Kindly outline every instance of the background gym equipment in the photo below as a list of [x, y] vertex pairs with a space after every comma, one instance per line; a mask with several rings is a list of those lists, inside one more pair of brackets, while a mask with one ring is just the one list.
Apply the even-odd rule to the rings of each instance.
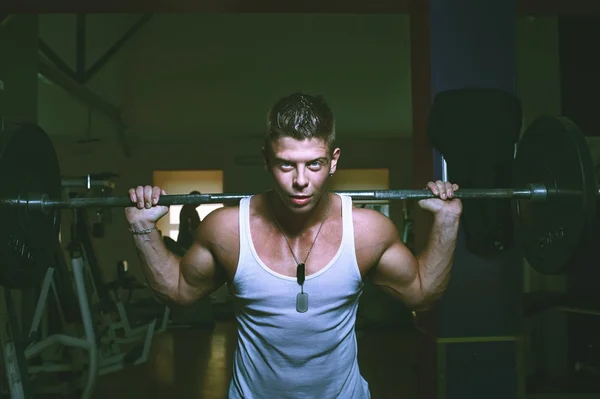
[[539, 118], [532, 123], [520, 141], [514, 163], [515, 176], [514, 184], [519, 186], [534, 179], [536, 183], [542, 183], [551, 190], [555, 189], [578, 192], [579, 196], [549, 196], [545, 203], [535, 204], [528, 201], [516, 201], [517, 213], [516, 221], [524, 241], [524, 256], [535, 269], [544, 274], [553, 274], [562, 272], [569, 259], [579, 248], [582, 240], [587, 236], [594, 220], [596, 208], [597, 187], [593, 161], [586, 140], [575, 124], [565, 118]]
[[[72, 232], [72, 245], [76, 246], [81, 250], [89, 277], [90, 294], [92, 305], [99, 313], [104, 323], [104, 333], [108, 333], [108, 339], [115, 345], [141, 342], [127, 354], [130, 358], [135, 359], [134, 364], [141, 364], [147, 360], [152, 337], [160, 327], [166, 326], [168, 318], [168, 308], [163, 306], [162, 318], [159, 322], [157, 316], [133, 326], [118, 291], [121, 287], [105, 280], [102, 270], [98, 262], [89, 232], [91, 231], [85, 209], [76, 209], [74, 213]], [[119, 353], [124, 359], [125, 353]], [[158, 312], [158, 316], [162, 313]]]
[[[4, 290], [5, 298], [6, 328], [1, 328], [0, 339], [3, 349], [4, 363], [8, 378], [8, 384], [0, 389], [0, 393], [9, 393], [12, 398], [29, 398], [44, 394], [75, 395], [82, 398], [91, 398], [98, 376], [121, 370], [130, 365], [138, 365], [147, 361], [153, 335], [166, 330], [169, 313], [166, 306], [160, 324], [157, 317], [151, 318], [147, 324], [132, 325], [118, 296], [110, 286], [101, 292], [106, 295], [100, 299], [98, 287], [106, 287], [95, 258], [90, 233], [91, 229], [85, 216], [85, 209], [75, 209], [68, 249], [71, 267], [70, 271], [57, 235], [53, 240], [54, 255], [46, 260], [48, 264], [43, 280], [32, 289], [38, 293], [35, 307], [30, 322], [29, 317], [19, 317], [18, 307], [13, 297], [28, 291]], [[63, 179], [65, 193], [72, 195], [73, 184], [68, 180]], [[82, 187], [87, 191], [95, 184]], [[23, 329], [31, 323], [28, 332]]]
[[[53, 258], [55, 238], [58, 237], [60, 225], [60, 212], [53, 212], [44, 216], [32, 217], [25, 208], [20, 210], [4, 208], [0, 210], [4, 228], [0, 231], [0, 256], [4, 261], [2, 285], [8, 288], [31, 287], [33, 283], [41, 281], [48, 266], [48, 259]], [[0, 164], [2, 187], [4, 193], [18, 196], [23, 189], [32, 192], [41, 190], [51, 196], [61, 197], [61, 176], [58, 161], [51, 141], [42, 129], [34, 125], [5, 129], [0, 136]]]
[[[87, 399], [91, 397], [98, 377], [100, 356], [94, 319], [90, 310], [84, 273], [84, 263], [79, 255], [74, 252], [71, 263], [74, 283], [80, 314], [79, 327], [74, 334], [58, 333], [47, 335], [40, 332], [40, 322], [49, 302], [49, 297], [55, 299], [60, 309], [60, 299], [54, 283], [55, 271], [51, 261], [46, 271], [31, 324], [31, 328], [27, 337], [18, 324], [25, 324], [25, 319], [20, 322], [13, 297], [14, 292], [4, 288], [6, 301], [3, 313], [8, 314], [0, 331], [0, 342], [2, 343], [5, 369], [8, 379], [8, 391], [11, 398], [27, 399], [41, 393], [70, 393], [73, 388], [79, 393], [79, 397]], [[71, 387], [56, 378], [49, 385], [47, 381], [41, 382], [41, 374], [70, 372], [76, 377], [70, 380], [77, 386]], [[81, 358], [82, 362], [76, 361], [75, 356], [59, 357], [56, 353], [63, 353], [66, 348], [86, 353]], [[63, 350], [57, 351], [57, 347]]]
[[[486, 198], [515, 200], [516, 225], [523, 238], [524, 254], [531, 266], [542, 273], [549, 274], [561, 272], [568, 259], [586, 234], [595, 211], [596, 198], [600, 193], [597, 187], [592, 158], [583, 135], [576, 125], [564, 117], [539, 117], [528, 128], [519, 142], [514, 162], [515, 180], [513, 188], [470, 189], [463, 186], [455, 196], [467, 201]], [[60, 189], [61, 181], [59, 166], [54, 149], [45, 133], [38, 125], [21, 124], [0, 135], [0, 169], [4, 175], [0, 203], [5, 222], [2, 231], [0, 253], [7, 260], [0, 270], [0, 285], [10, 288], [26, 288], [41, 280], [47, 267], [48, 254], [58, 233], [57, 224], [60, 219], [60, 210], [64, 208], [99, 207], [126, 207], [132, 205], [128, 197], [62, 198]], [[233, 203], [250, 194], [189, 194], [162, 196], [159, 203], [165, 205], [184, 204]], [[391, 190], [387, 191], [350, 191], [342, 193], [363, 200], [418, 200], [434, 197], [428, 190]]]
[[[87, 174], [86, 176], [62, 178], [62, 186], [65, 191], [65, 195], [70, 197], [70, 190], [80, 188], [84, 188], [89, 195], [99, 197], [105, 197], [111, 194], [116, 185], [111, 179], [120, 176], [113, 173], [106, 172], [97, 174]], [[111, 210], [100, 206], [95, 208], [96, 220], [92, 226], [92, 233], [95, 238], [100, 238], [104, 237], [104, 228], [106, 223], [112, 220]]]

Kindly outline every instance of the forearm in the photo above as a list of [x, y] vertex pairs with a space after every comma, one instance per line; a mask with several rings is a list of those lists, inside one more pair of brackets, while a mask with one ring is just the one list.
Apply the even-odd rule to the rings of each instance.
[[[159, 299], [164, 302], [173, 302], [177, 300], [180, 275], [180, 261], [181, 259], [168, 250], [161, 237], [158, 231], [155, 230], [148, 234], [138, 235], [133, 235], [134, 242], [142, 265], [142, 269], [152, 290]], [[142, 229], [132, 225], [133, 230], [140, 230]]]
[[434, 220], [428, 243], [424, 251], [417, 257], [420, 287], [425, 303], [438, 299], [446, 289], [449, 280], [450, 272], [454, 259], [460, 220], [460, 216], [444, 214], [437, 214]]

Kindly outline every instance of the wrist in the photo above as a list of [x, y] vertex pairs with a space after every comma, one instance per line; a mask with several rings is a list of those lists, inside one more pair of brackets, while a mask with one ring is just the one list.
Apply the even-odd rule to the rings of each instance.
[[156, 223], [147, 221], [134, 221], [136, 222], [131, 222], [129, 225], [129, 229], [132, 231], [141, 231], [145, 230], [154, 229], [156, 228]]
[[452, 225], [456, 224], [460, 222], [461, 214], [457, 214], [453, 212], [447, 211], [443, 211], [443, 210], [437, 213], [436, 212], [434, 219], [434, 223], [440, 225]]

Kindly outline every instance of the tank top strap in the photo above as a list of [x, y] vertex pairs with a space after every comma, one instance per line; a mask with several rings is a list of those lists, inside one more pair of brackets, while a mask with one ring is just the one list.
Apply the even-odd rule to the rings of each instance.
[[250, 221], [250, 204], [252, 196], [248, 196], [241, 199], [239, 205], [239, 225], [240, 255], [239, 253], [240, 259], [245, 259], [245, 255], [246, 256], [251, 254], [250, 247], [251, 242]]
[[346, 251], [351, 254], [355, 254], [355, 241], [354, 232], [353, 217], [352, 213], [353, 209], [353, 205], [352, 198], [346, 195], [340, 195], [342, 202], [342, 213], [343, 239], [342, 244]]

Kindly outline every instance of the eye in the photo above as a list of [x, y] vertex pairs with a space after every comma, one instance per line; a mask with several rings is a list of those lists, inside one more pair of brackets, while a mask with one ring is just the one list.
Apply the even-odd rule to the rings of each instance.
[[320, 169], [322, 165], [323, 164], [319, 161], [314, 161], [307, 165], [311, 169]]

